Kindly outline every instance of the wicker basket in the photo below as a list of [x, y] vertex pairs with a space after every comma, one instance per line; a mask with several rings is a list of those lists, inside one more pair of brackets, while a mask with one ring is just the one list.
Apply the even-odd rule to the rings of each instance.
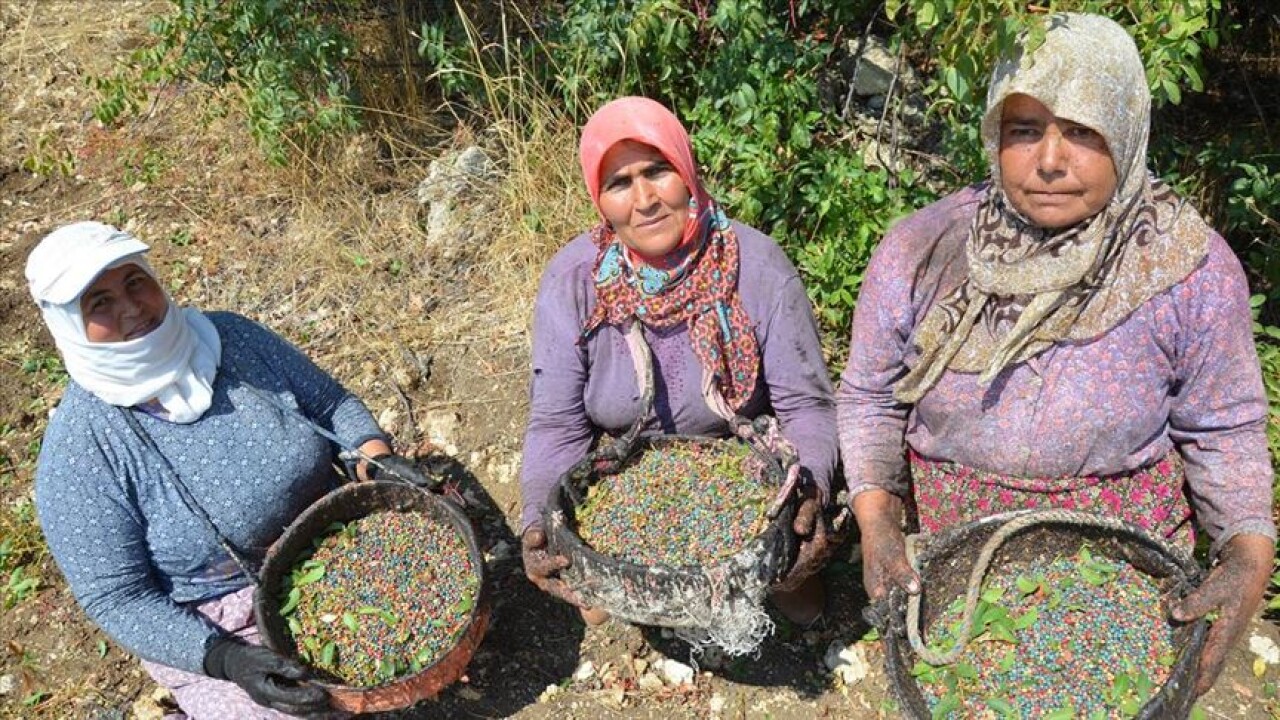
[[318, 683], [329, 692], [331, 704], [336, 708], [354, 713], [384, 711], [408, 707], [422, 700], [432, 698], [462, 676], [488, 625], [490, 606], [483, 555], [471, 524], [463, 512], [446, 500], [405, 483], [380, 481], [347, 484], [320, 499], [301, 514], [270, 549], [260, 574], [260, 583], [255, 594], [254, 611], [264, 645], [289, 657], [299, 657], [284, 619], [279, 613], [281, 588], [297, 559], [312, 548], [312, 540], [323, 535], [332, 523], [356, 520], [379, 511], [419, 512], [451, 526], [464, 538], [473, 568], [478, 575], [477, 595], [468, 625], [454, 647], [429, 667], [379, 686], [361, 688], [326, 682]]
[[[1129, 524], [1123, 530], [1081, 526], [1067, 522], [1050, 521], [1016, 532], [995, 552], [987, 576], [1001, 571], [1002, 566], [1017, 565], [1073, 550], [1086, 540], [1094, 554], [1114, 560], [1122, 560], [1158, 582], [1163, 593], [1181, 597], [1200, 583], [1202, 571], [1188, 554]], [[971, 570], [986, 540], [1012, 519], [1027, 515], [1029, 511], [1015, 511], [986, 518], [955, 527], [931, 539], [918, 558], [922, 584], [920, 622], [926, 631], [953, 600], [966, 594]], [[917, 659], [907, 638], [907, 595], [897, 588], [888, 597], [887, 608], [880, 608], [879, 624], [884, 634], [887, 673], [902, 708], [903, 716], [915, 720], [930, 720], [931, 712], [911, 671]], [[1165, 683], [1156, 691], [1135, 717], [1146, 720], [1188, 717], [1195, 699], [1193, 687], [1208, 625], [1202, 620], [1178, 627], [1173, 634], [1177, 658]]]

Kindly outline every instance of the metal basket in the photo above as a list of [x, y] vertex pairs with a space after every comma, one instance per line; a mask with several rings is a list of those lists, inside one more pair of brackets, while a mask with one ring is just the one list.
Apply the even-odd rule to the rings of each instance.
[[256, 622], [265, 646], [295, 659], [298, 655], [284, 618], [279, 614], [281, 589], [296, 561], [312, 548], [313, 539], [323, 536], [331, 523], [353, 521], [379, 511], [417, 512], [450, 526], [464, 538], [472, 566], [478, 576], [477, 594], [468, 625], [453, 647], [428, 668], [378, 686], [356, 687], [330, 682], [318, 682], [329, 694], [332, 707], [354, 713], [375, 712], [408, 707], [422, 700], [434, 698], [440, 691], [460, 678], [487, 628], [490, 610], [489, 592], [482, 552], [470, 522], [462, 511], [446, 500], [403, 482], [376, 481], [347, 484], [320, 499], [301, 514], [272, 546], [267, 554], [254, 600]]

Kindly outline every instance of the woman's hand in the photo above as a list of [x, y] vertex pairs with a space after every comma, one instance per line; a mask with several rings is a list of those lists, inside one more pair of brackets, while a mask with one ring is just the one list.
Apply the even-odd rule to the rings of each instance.
[[777, 591], [787, 592], [795, 590], [809, 577], [821, 569], [834, 549], [827, 531], [826, 524], [822, 517], [823, 504], [815, 488], [810, 485], [805, 485], [799, 490], [801, 501], [793, 520], [792, 530], [800, 540], [800, 546], [795, 560], [787, 574], [773, 589]]
[[328, 694], [323, 688], [306, 682], [310, 677], [308, 671], [299, 663], [262, 646], [248, 644], [228, 636], [215, 638], [210, 644], [203, 662], [205, 671], [210, 677], [235, 683], [257, 704], [291, 715], [301, 716], [331, 710]]
[[1220, 614], [1212, 624], [1201, 656], [1196, 682], [1196, 696], [1208, 691], [1222, 670], [1228, 652], [1240, 638], [1262, 599], [1269, 580], [1274, 553], [1274, 543], [1267, 537], [1256, 534], [1242, 534], [1231, 538], [1221, 552], [1219, 561], [1201, 586], [1172, 607], [1172, 617], [1179, 622], [1194, 621], [1215, 610]]
[[548, 551], [546, 533], [540, 525], [536, 524], [529, 527], [523, 534], [521, 540], [524, 567], [529, 580], [541, 590], [580, 608], [587, 609], [580, 597], [569, 588], [566, 583], [558, 578], [558, 572], [570, 566], [570, 560], [562, 555], [553, 555]]
[[878, 602], [886, 598], [891, 588], [897, 586], [911, 594], [920, 593], [920, 579], [907, 560], [905, 538], [901, 526], [903, 506], [901, 498], [883, 490], [871, 490], [857, 494], [853, 501], [853, 508], [861, 534], [864, 588], [872, 602]]

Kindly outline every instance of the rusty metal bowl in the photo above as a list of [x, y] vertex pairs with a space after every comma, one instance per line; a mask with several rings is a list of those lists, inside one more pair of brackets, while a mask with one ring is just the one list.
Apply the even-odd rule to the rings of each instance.
[[302, 554], [311, 550], [313, 539], [323, 536], [331, 523], [353, 521], [379, 511], [417, 512], [453, 527], [464, 539], [472, 565], [478, 576], [477, 594], [468, 624], [455, 645], [428, 668], [378, 686], [355, 687], [322, 680], [317, 682], [329, 693], [331, 705], [335, 708], [354, 713], [378, 712], [403, 708], [434, 697], [461, 677], [487, 629], [491, 605], [483, 555], [473, 527], [464, 513], [451, 502], [406, 483], [377, 481], [346, 484], [317, 501], [295, 519], [267, 553], [254, 599], [255, 618], [264, 644], [279, 653], [297, 659], [297, 649], [287, 629], [286, 620], [279, 614], [281, 589], [293, 566]]

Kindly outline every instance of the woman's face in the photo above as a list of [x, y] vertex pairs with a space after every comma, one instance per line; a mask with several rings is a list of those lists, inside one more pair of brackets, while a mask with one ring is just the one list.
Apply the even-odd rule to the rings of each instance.
[[1053, 229], [1068, 227], [1094, 215], [1107, 206], [1117, 187], [1117, 174], [1105, 139], [1093, 129], [1056, 116], [1038, 100], [1023, 94], [1015, 94], [1004, 100], [1001, 121], [999, 159], [1003, 190], [1015, 208], [1038, 227]]
[[153, 278], [137, 264], [128, 264], [103, 272], [79, 298], [87, 340], [97, 343], [121, 342], [142, 337], [156, 329], [164, 320], [168, 303], [164, 292]]
[[599, 209], [622, 243], [645, 258], [657, 260], [681, 244], [689, 213], [690, 192], [674, 168], [656, 148], [639, 142], [624, 140], [612, 146], [601, 160], [601, 191], [599, 197]]

